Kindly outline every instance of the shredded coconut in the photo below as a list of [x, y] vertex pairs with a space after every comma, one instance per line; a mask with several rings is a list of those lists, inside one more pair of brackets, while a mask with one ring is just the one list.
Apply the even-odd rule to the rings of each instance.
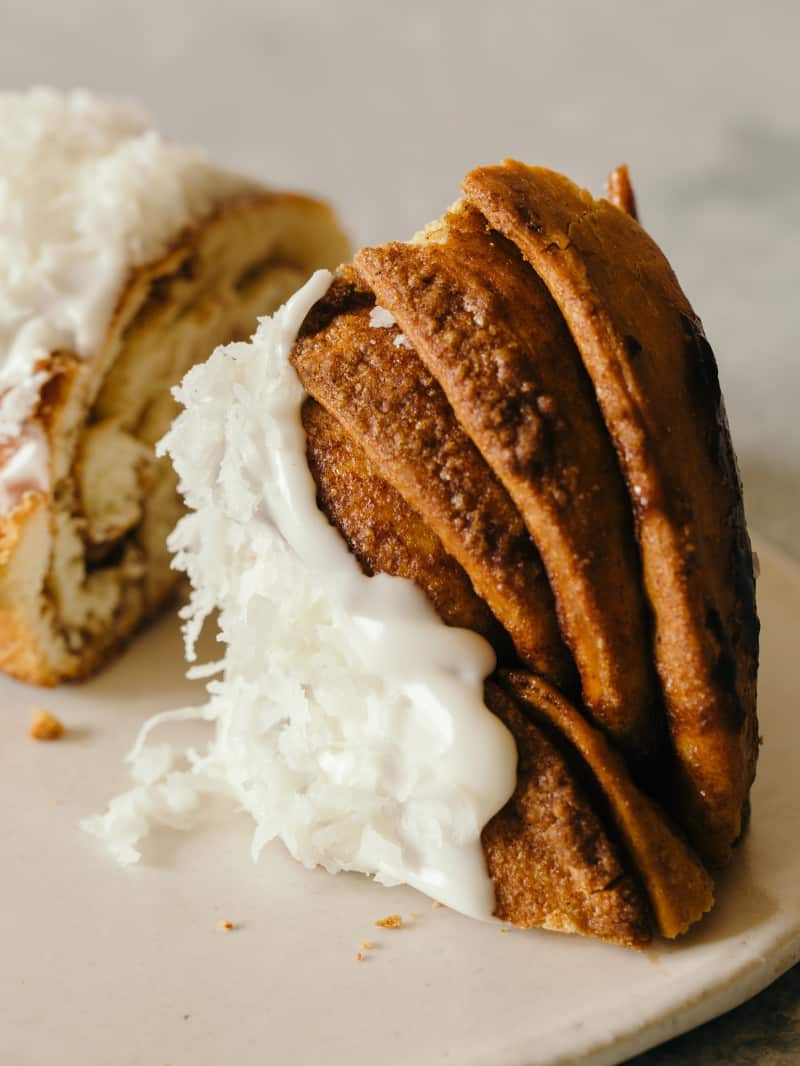
[[386, 309], [376, 304], [370, 311], [369, 320], [369, 325], [373, 328], [389, 328], [395, 325], [395, 320], [392, 314]]
[[[390, 328], [396, 326], [396, 320], [390, 311], [376, 304], [370, 311], [369, 323], [372, 328]], [[403, 347], [408, 349], [412, 349], [412, 345], [402, 332], [398, 332], [393, 339], [393, 345], [396, 347]]]

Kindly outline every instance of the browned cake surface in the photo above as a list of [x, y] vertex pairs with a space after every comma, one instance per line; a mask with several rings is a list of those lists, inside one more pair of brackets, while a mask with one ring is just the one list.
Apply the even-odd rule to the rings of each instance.
[[381, 304], [390, 310], [445, 393], [457, 417], [515, 503], [541, 555], [555, 599], [562, 632], [578, 666], [586, 708], [625, 751], [640, 755], [656, 752], [663, 737], [663, 717], [650, 654], [649, 633], [637, 551], [625, 487], [588, 378], [561, 315], [542, 282], [511, 243], [489, 230], [483, 215], [465, 204], [448, 213], [428, 234], [428, 240], [361, 249], [354, 264]]
[[629, 947], [642, 947], [651, 940], [651, 915], [638, 882], [626, 868], [619, 848], [612, 842], [593, 806], [564, 757], [537, 727], [521, 713], [517, 704], [493, 685], [487, 684], [486, 703], [514, 735], [519, 755], [517, 788], [511, 800], [486, 826], [481, 837], [489, 873], [495, 885], [496, 917], [519, 926], [546, 928], [589, 935]]
[[657, 805], [633, 783], [623, 759], [599, 731], [593, 728], [584, 718], [557, 690], [532, 674], [517, 671], [501, 674], [501, 681], [507, 692], [537, 721], [544, 721], [553, 726], [584, 760], [604, 795], [611, 818], [646, 890], [659, 932], [665, 937], [673, 938], [688, 930], [713, 904], [713, 882], [682, 835]]
[[511, 499], [460, 426], [440, 388], [410, 348], [394, 343], [397, 330], [370, 326], [370, 312], [375, 299], [347, 277], [340, 277], [307, 317], [291, 356], [305, 389], [328, 410], [365, 451], [377, 472], [420, 514], [468, 575], [475, 589], [509, 633], [521, 658], [538, 672], [562, 684], [572, 685], [571, 661], [561, 639], [550, 589], [538, 553]]
[[586, 366], [629, 489], [642, 559], [644, 584], [655, 622], [654, 651], [665, 697], [677, 764], [674, 786], [679, 815], [698, 846], [711, 861], [724, 862], [740, 833], [757, 754], [756, 679], [758, 634], [751, 552], [744, 519], [740, 484], [727, 426], [715, 361], [700, 324], [659, 248], [633, 219], [605, 200], [595, 200], [559, 174], [509, 161], [502, 166], [474, 170], [462, 185], [469, 201], [499, 230], [516, 244], [546, 284], [565, 318]]
[[438, 537], [394, 489], [378, 475], [365, 453], [326, 410], [310, 397], [305, 402], [302, 413], [307, 442], [309, 466], [317, 486], [320, 509], [339, 530], [367, 574], [383, 573], [410, 578], [426, 593], [441, 617], [449, 625], [471, 629], [488, 639], [502, 660], [514, 658], [510, 640], [485, 603], [474, 591], [465, 571], [444, 549]]

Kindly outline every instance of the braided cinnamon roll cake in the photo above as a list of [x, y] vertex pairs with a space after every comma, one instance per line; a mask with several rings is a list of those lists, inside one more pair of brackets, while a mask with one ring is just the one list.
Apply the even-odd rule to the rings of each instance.
[[406, 882], [468, 914], [589, 935], [630, 947], [683, 933], [713, 905], [711, 869], [728, 861], [745, 825], [758, 744], [755, 700], [758, 632], [751, 554], [714, 356], [663, 254], [638, 222], [626, 170], [613, 173], [608, 199], [596, 199], [557, 173], [508, 161], [467, 175], [461, 200], [411, 241], [363, 249], [333, 276], [320, 271], [248, 344], [232, 345], [189, 374], [179, 393], [185, 408], [166, 440], [190, 508], [171, 541], [193, 584], [189, 641], [214, 607], [227, 650], [202, 718], [216, 723], [216, 736], [188, 772], [169, 767], [147, 796], [131, 792], [91, 826], [130, 862], [149, 818], [174, 823], [186, 790], [230, 793], [256, 820], [255, 852], [276, 836], [305, 864], [364, 871], [387, 883]]
[[336, 265], [347, 253], [347, 244], [329, 208], [307, 197], [270, 191], [254, 182], [212, 168], [199, 153], [162, 140], [138, 110], [79, 94], [37, 90], [0, 97], [0, 670], [43, 685], [90, 674], [169, 597], [177, 582], [164, 541], [182, 512], [170, 463], [155, 458], [154, 447], [177, 411], [170, 391], [192, 364], [207, 357], [216, 345], [251, 334], [259, 315], [274, 310], [316, 267]]

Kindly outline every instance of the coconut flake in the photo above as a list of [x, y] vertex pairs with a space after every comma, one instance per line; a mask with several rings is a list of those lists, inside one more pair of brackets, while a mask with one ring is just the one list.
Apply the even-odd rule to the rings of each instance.
[[390, 311], [376, 304], [370, 311], [369, 320], [369, 325], [373, 328], [389, 328], [395, 325], [395, 320]]

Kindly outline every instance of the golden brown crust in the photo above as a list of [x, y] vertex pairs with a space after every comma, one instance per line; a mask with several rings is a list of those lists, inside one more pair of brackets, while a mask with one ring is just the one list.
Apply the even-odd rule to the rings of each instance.
[[338, 277], [325, 297], [310, 311], [290, 357], [306, 390], [354, 437], [382, 478], [392, 485], [435, 532], [446, 550], [464, 568], [476, 590], [508, 632], [521, 658], [535, 670], [563, 685], [572, 685], [572, 664], [560, 638], [552, 595], [536, 550], [512, 502], [459, 425], [439, 387], [410, 348], [394, 343], [398, 330], [370, 326], [374, 296], [357, 286], [351, 273]]
[[308, 463], [317, 487], [317, 500], [321, 510], [342, 535], [367, 574], [384, 573], [411, 579], [425, 592], [441, 617], [449, 625], [470, 629], [482, 635], [492, 644], [502, 661], [513, 661], [513, 648], [507, 635], [482, 599], [476, 595], [465, 571], [444, 549], [438, 537], [396, 491], [379, 476], [364, 452], [329, 413], [310, 397], [302, 408], [303, 425], [306, 433]]
[[362, 249], [354, 259], [355, 267], [382, 305], [390, 310], [445, 393], [458, 419], [515, 503], [540, 553], [554, 595], [563, 637], [573, 653], [581, 677], [583, 701], [592, 716], [628, 754], [654, 756], [664, 741], [662, 716], [648, 644], [649, 628], [641, 586], [641, 574], [625, 488], [587, 376], [560, 313], [538, 277], [510, 242], [488, 230], [484, 217], [465, 204], [447, 213], [426, 240]]
[[[121, 602], [113, 628], [102, 642], [97, 642], [56, 665], [48, 649], [48, 632], [41, 620], [23, 607], [25, 598], [16, 574], [20, 570], [22, 583], [35, 583], [38, 577], [28, 568], [26, 556], [31, 540], [46, 536], [51, 520], [51, 502], [43, 492], [27, 493], [10, 515], [0, 517], [0, 575], [3, 579], [0, 600], [0, 670], [21, 681], [44, 687], [54, 687], [64, 680], [85, 680], [123, 649], [138, 628], [154, 617], [168, 601], [179, 578], [175, 577], [159, 602], [149, 609], [142, 610], [140, 592]], [[48, 613], [55, 608], [45, 602], [44, 608]], [[44, 594], [37, 599], [44, 601]]]
[[28, 553], [35, 557], [31, 541], [46, 535], [49, 519], [48, 497], [42, 492], [27, 492], [11, 514], [0, 516], [0, 573], [11, 577], [0, 588], [0, 670], [29, 683], [50, 686], [57, 683], [57, 676], [49, 665], [39, 637], [22, 607], [23, 598], [19, 583], [27, 579], [35, 580], [39, 575], [29, 573]]
[[599, 731], [593, 728], [554, 688], [532, 674], [515, 671], [501, 675], [501, 684], [536, 721], [545, 721], [558, 730], [585, 762], [605, 796], [611, 818], [639, 877], [645, 886], [658, 930], [662, 936], [673, 938], [683, 933], [712, 907], [714, 900], [712, 881], [702, 864], [662, 810], [632, 782], [624, 761]]
[[481, 836], [489, 874], [495, 886], [495, 916], [522, 927], [540, 927], [592, 936], [628, 947], [642, 947], [651, 940], [651, 920], [648, 906], [637, 882], [627, 871], [619, 853], [563, 756], [536, 725], [526, 719], [512, 700], [491, 683], [486, 684], [486, 703], [515, 737], [519, 756], [517, 788], [511, 800], [486, 826]]
[[751, 551], [745, 523], [739, 478], [730, 441], [714, 358], [700, 325], [661, 251], [635, 221], [606, 201], [595, 199], [556, 173], [509, 161], [500, 167], [481, 168], [468, 175], [463, 186], [468, 199], [499, 230], [515, 242], [548, 287], [565, 318], [590, 376], [631, 495], [642, 559], [645, 588], [654, 615], [656, 664], [661, 678], [678, 765], [675, 786], [681, 821], [702, 853], [713, 862], [725, 862], [743, 827], [743, 811], [754, 774], [757, 749], [756, 691], [758, 633]]
[[632, 185], [627, 164], [622, 164], [610, 173], [607, 179], [606, 192], [606, 199], [612, 204], [627, 214], [632, 218], [638, 221], [638, 212], [635, 194]]
[[37, 644], [27, 618], [14, 608], [1, 608], [0, 613], [0, 670], [23, 682], [45, 687], [52, 687], [58, 684], [61, 679], [59, 675], [47, 665], [46, 658]]

